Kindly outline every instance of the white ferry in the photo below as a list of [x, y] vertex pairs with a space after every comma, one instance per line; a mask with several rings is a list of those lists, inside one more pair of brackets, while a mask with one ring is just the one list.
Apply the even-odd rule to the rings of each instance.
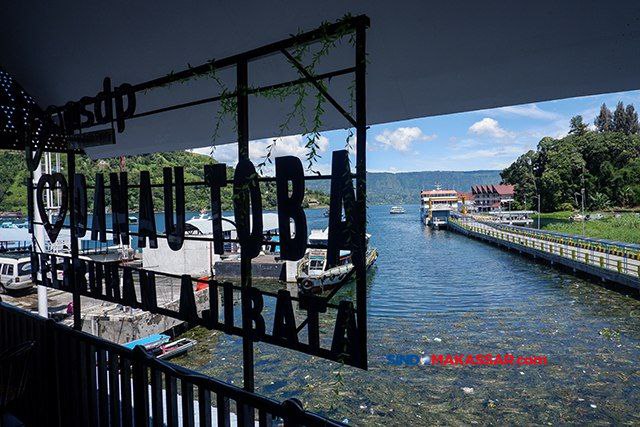
[[[298, 265], [297, 279], [299, 288], [302, 292], [322, 293], [325, 290], [331, 289], [344, 283], [351, 279], [354, 272], [354, 267], [351, 260], [351, 251], [341, 251], [340, 254], [338, 265], [331, 268], [327, 268], [327, 249], [314, 249], [310, 248]], [[328, 228], [322, 230], [312, 230], [308, 239], [310, 244], [328, 245]], [[366, 268], [369, 269], [375, 262], [378, 256], [377, 249], [368, 247], [370, 235], [367, 234]]]
[[401, 206], [392, 206], [389, 213], [392, 214], [404, 214], [406, 213], [405, 209]]
[[423, 190], [421, 193], [421, 206], [420, 210], [421, 220], [424, 224], [434, 228], [446, 227], [451, 211], [456, 211], [458, 207], [458, 193], [454, 190], [443, 190], [438, 186], [433, 190]]

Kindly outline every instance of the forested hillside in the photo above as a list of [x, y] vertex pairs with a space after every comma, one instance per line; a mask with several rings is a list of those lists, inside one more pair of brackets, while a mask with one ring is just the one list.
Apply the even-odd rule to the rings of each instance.
[[[432, 189], [439, 184], [444, 189], [451, 189], [463, 192], [469, 192], [471, 185], [480, 184], [496, 184], [500, 182], [500, 170], [479, 170], [477, 171], [429, 171], [394, 173], [385, 173], [371, 172], [367, 174], [367, 198], [369, 204], [390, 204], [411, 203], [418, 204], [420, 191]], [[312, 188], [329, 192], [329, 183], [314, 181], [307, 184]]]
[[[140, 171], [146, 170], [150, 172], [152, 182], [162, 183], [163, 167], [184, 166], [185, 181], [204, 181], [204, 165], [215, 161], [207, 156], [189, 152], [176, 152], [127, 157], [124, 166], [129, 175], [129, 182], [133, 184], [138, 182]], [[0, 211], [17, 211], [26, 212], [26, 190], [25, 183], [28, 176], [22, 153], [6, 151], [0, 151]], [[93, 185], [96, 173], [100, 172], [105, 174], [105, 183], [108, 187], [108, 173], [120, 171], [120, 158], [104, 159], [94, 161], [85, 156], [77, 156], [77, 171], [86, 175], [88, 185]], [[204, 187], [186, 186], [185, 191], [185, 202], [187, 210], [194, 211], [205, 209], [210, 209], [210, 194], [208, 189]], [[274, 184], [262, 184], [263, 205], [265, 209], [275, 208], [276, 204], [276, 193]], [[315, 191], [307, 191], [306, 198], [306, 205], [314, 201], [321, 205], [328, 205], [328, 195]], [[230, 185], [222, 189], [223, 210], [232, 209], [232, 189]], [[157, 210], [163, 210], [162, 188], [153, 188], [154, 205]], [[129, 202], [130, 210], [136, 210], [138, 206], [138, 192], [130, 189], [129, 196]], [[233, 175], [234, 169], [229, 167], [226, 174], [230, 179]], [[92, 204], [91, 194], [89, 204]], [[106, 203], [109, 204], [109, 196]]]
[[548, 137], [541, 139], [536, 150], [525, 153], [501, 173], [503, 182], [515, 185], [517, 201], [520, 207], [534, 208], [536, 194], [540, 193], [542, 210], [546, 212], [577, 208], [581, 203], [580, 197], [581, 188], [585, 188], [585, 204], [588, 209], [603, 209], [611, 207], [634, 207], [640, 205], [640, 141], [638, 117], [633, 105], [624, 106], [621, 102], [613, 113], [603, 104], [599, 114], [594, 120], [595, 130], [589, 129], [581, 116], [572, 117], [570, 132], [566, 137], [559, 139]]

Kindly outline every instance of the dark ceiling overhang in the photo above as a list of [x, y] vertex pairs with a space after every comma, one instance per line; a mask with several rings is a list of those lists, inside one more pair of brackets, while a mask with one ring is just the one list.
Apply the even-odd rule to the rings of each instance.
[[[216, 58], [221, 58], [279, 40], [301, 30], [311, 30], [324, 21], [335, 21], [348, 13], [368, 15], [372, 22], [366, 38], [369, 57], [367, 80], [367, 117], [370, 124], [554, 99], [636, 89], [640, 87], [640, 2], [623, 1], [612, 4], [594, 1], [548, 1], [526, 2], [488, 1], [429, 2], [416, 0], [400, 2], [332, 0], [320, 3], [303, 0], [262, 2], [109, 2], [89, 0], [71, 3], [18, 1], [5, 3], [0, 18], [0, 62], [44, 108], [95, 95], [101, 88], [103, 78], [108, 75], [115, 85], [125, 83], [136, 84]], [[94, 157], [184, 149], [209, 145], [216, 108], [215, 104], [138, 120], [117, 138], [119, 143], [87, 150]], [[250, 103], [250, 139], [276, 136], [287, 104], [275, 107], [261, 98]], [[148, 107], [167, 105], [198, 96], [215, 95], [217, 89], [211, 81], [199, 81], [157, 91], [142, 102]], [[262, 84], [282, 78], [293, 72], [283, 59], [273, 57], [256, 64], [250, 75], [254, 84]], [[323, 122], [324, 129], [344, 128], [348, 125], [338, 113], [328, 107]], [[352, 51], [343, 46], [334, 51], [326, 66], [352, 62]], [[351, 82], [335, 79], [329, 88], [338, 101], [347, 103], [346, 89]], [[236, 138], [231, 126], [224, 126], [214, 144], [233, 142]], [[302, 132], [294, 123], [289, 133]], [[232, 86], [233, 77], [221, 76]]]

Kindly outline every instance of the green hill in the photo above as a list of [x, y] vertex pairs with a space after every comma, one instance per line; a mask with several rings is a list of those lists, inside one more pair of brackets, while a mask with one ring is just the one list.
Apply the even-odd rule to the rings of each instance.
[[[476, 184], [500, 182], [499, 171], [487, 170], [477, 171], [434, 171], [395, 173], [381, 173], [373, 172], [367, 174], [368, 201], [372, 204], [418, 203], [421, 189], [431, 189], [439, 184], [443, 188], [461, 191], [470, 191], [470, 186]], [[153, 183], [162, 181], [162, 167], [184, 165], [186, 181], [204, 181], [204, 165], [213, 162], [208, 156], [182, 151], [176, 152], [126, 157], [126, 166], [131, 184], [137, 182], [141, 170], [150, 170]], [[26, 212], [26, 189], [24, 184], [28, 176], [22, 153], [7, 151], [0, 151], [0, 211], [19, 211]], [[77, 162], [77, 172], [85, 174], [89, 185], [93, 184], [96, 171], [104, 173], [108, 185], [108, 173], [119, 171], [119, 158], [103, 159], [94, 161], [84, 156], [79, 156]], [[209, 193], [205, 187], [186, 187], [186, 209], [191, 210], [209, 209]], [[314, 205], [327, 205], [330, 182], [307, 181], [307, 201]], [[262, 194], [265, 208], [272, 208], [276, 205], [274, 185], [264, 185]], [[231, 187], [229, 186], [222, 191], [223, 208], [228, 209], [232, 206]], [[154, 191], [154, 206], [158, 209], [162, 209], [162, 189], [157, 187]], [[137, 191], [130, 191], [130, 206], [133, 211], [138, 206]], [[233, 177], [233, 168], [228, 168], [228, 176]]]
[[[189, 152], [181, 151], [126, 157], [126, 166], [131, 184], [138, 182], [140, 170], [149, 170], [152, 182], [162, 182], [162, 168], [172, 166], [183, 166], [185, 182], [204, 181], [204, 165], [216, 162], [207, 156]], [[26, 213], [26, 190], [25, 183], [28, 176], [22, 152], [0, 151], [0, 211], [19, 211]], [[105, 174], [105, 183], [108, 187], [108, 173], [120, 171], [119, 158], [92, 160], [85, 156], [77, 156], [77, 171], [86, 175], [88, 185], [93, 185], [95, 174], [100, 172]], [[199, 187], [188, 186], [184, 189], [186, 210], [193, 211], [210, 208], [210, 199], [209, 190], [203, 186]], [[262, 184], [263, 205], [265, 209], [273, 209], [276, 204], [276, 193], [274, 183]], [[305, 205], [314, 205], [321, 206], [328, 205], [329, 199], [327, 195], [317, 191], [307, 190]], [[222, 199], [223, 209], [227, 210], [232, 208], [232, 187], [229, 185], [222, 189]], [[158, 211], [163, 208], [162, 188], [153, 188], [154, 206]], [[138, 206], [138, 192], [130, 189], [129, 196], [130, 211], [136, 210]], [[234, 169], [229, 167], [226, 174], [230, 179], [233, 175]], [[92, 205], [92, 195], [88, 205]], [[109, 199], [107, 194], [107, 204]]]
[[[367, 174], [367, 198], [369, 204], [382, 204], [419, 203], [419, 194], [421, 190], [433, 189], [436, 185], [440, 185], [443, 189], [451, 189], [468, 193], [472, 184], [498, 184], [501, 180], [499, 170], [478, 170], [476, 171], [429, 171], [394, 173], [387, 173], [371, 172]], [[325, 192], [329, 191], [329, 182], [312, 181], [307, 184], [310, 188]]]

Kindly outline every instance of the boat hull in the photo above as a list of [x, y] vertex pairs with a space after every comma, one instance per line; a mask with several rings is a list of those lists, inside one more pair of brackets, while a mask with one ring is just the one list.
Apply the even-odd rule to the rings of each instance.
[[[323, 272], [323, 274], [316, 276], [300, 275], [297, 280], [300, 291], [307, 293], [320, 293], [326, 290], [330, 290], [347, 282], [351, 279], [355, 271], [353, 264], [351, 263], [345, 265], [334, 267]], [[374, 264], [378, 257], [378, 253], [376, 249], [372, 249], [367, 252], [366, 266], [367, 270]]]

